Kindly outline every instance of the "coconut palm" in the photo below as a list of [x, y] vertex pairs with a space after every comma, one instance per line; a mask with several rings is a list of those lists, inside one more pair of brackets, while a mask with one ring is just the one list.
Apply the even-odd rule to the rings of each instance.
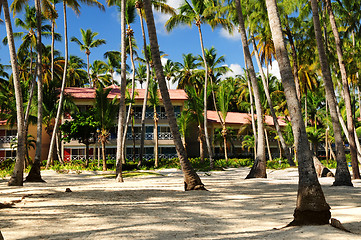
[[335, 40], [335, 44], [341, 76], [342, 81], [343, 97], [345, 104], [347, 115], [346, 113], [347, 121], [347, 126], [349, 138], [350, 150], [351, 159], [353, 176], [354, 179], [361, 179], [360, 171], [359, 169], [357, 157], [357, 151], [355, 139], [354, 128], [355, 130], [352, 114], [351, 98], [349, 88], [346, 69], [342, 51], [341, 41], [336, 23], [335, 16], [334, 16], [330, 1], [326, 0], [326, 3], [330, 21], [332, 30]]
[[221, 113], [222, 119], [219, 120], [221, 120], [222, 128], [222, 135], [224, 142], [224, 149], [225, 159], [228, 160], [227, 145], [227, 134], [226, 119], [232, 95], [233, 95], [234, 91], [234, 85], [233, 81], [223, 81], [219, 87], [217, 91], [217, 100], [219, 109]]
[[114, 74], [120, 67], [120, 61], [121, 53], [118, 51], [109, 51], [105, 53], [104, 54], [104, 58], [108, 59], [107, 60], [107, 70], [111, 77], [112, 84], [115, 84], [114, 79]]
[[177, 89], [184, 89], [188, 86], [194, 86], [199, 94], [203, 86], [202, 82], [201, 82], [198, 74], [197, 74], [199, 70], [197, 69], [200, 65], [199, 61], [198, 63], [198, 58], [191, 53], [188, 54], [182, 54], [183, 62], [184, 63], [179, 63], [179, 71], [178, 76], [177, 78], [173, 80], [173, 84], [177, 79], [178, 81]]
[[186, 139], [189, 134], [189, 127], [188, 127], [191, 121], [191, 119], [189, 111], [185, 111], [187, 110], [183, 111], [182, 112], [179, 118], [177, 118], [177, 122], [178, 124], [179, 130], [183, 138], [183, 142], [186, 153], [187, 151], [187, 146]]
[[136, 70], [136, 78], [140, 84], [142, 89], [143, 87], [143, 83], [146, 79], [146, 74], [147, 76], [146, 70], [147, 72], [146, 67], [147, 66], [143, 64], [139, 64]]
[[151, 0], [144, 0], [144, 9], [148, 28], [148, 32], [151, 48], [152, 56], [160, 91], [161, 93], [163, 103], [165, 108], [174, 143], [180, 161], [181, 167], [183, 171], [184, 177], [185, 190], [198, 190], [205, 189], [199, 177], [192, 167], [188, 159], [178, 130], [177, 123], [174, 113], [173, 107], [167, 89], [164, 74], [160, 57], [159, 48], [155, 26], [151, 3]]
[[90, 29], [85, 30], [81, 28], [80, 30], [81, 34], [81, 40], [73, 36], [71, 39], [71, 41], [76, 43], [80, 46], [80, 50], [83, 51], [85, 51], [85, 53], [87, 57], [87, 70], [89, 82], [91, 85], [91, 79], [89, 70], [90, 66], [89, 61], [89, 57], [91, 53], [90, 49], [93, 48], [99, 47], [101, 45], [106, 44], [106, 41], [103, 39], [95, 39], [95, 37], [99, 34], [96, 32], [92, 32], [92, 30]]
[[310, 151], [305, 126], [302, 117], [301, 109], [297, 98], [293, 75], [284, 40], [276, 0], [266, 0], [267, 10], [273, 39], [275, 46], [277, 58], [280, 68], [281, 75], [291, 119], [293, 132], [295, 139], [295, 146], [297, 150], [299, 177], [298, 191], [296, 208], [294, 212], [294, 219], [291, 225], [320, 224], [328, 224], [331, 216], [330, 208], [325, 199], [321, 186], [318, 181], [317, 176], [313, 162], [313, 155]]
[[3, 0], [2, 3], [3, 5], [5, 25], [9, 44], [8, 43], [9, 48], [10, 58], [13, 74], [13, 80], [15, 96], [16, 101], [17, 121], [18, 145], [16, 155], [16, 161], [15, 165], [14, 170], [8, 183], [9, 186], [23, 186], [23, 174], [25, 159], [25, 145], [24, 124], [23, 126], [24, 121], [22, 104], [23, 102], [20, 82], [19, 78], [16, 57], [16, 53], [11, 22], [9, 11], [9, 8], [7, 0]]
[[243, 18], [243, 14], [239, 0], [235, 0], [238, 19], [242, 42], [246, 65], [250, 79], [254, 95], [257, 119], [257, 154], [254, 164], [251, 169], [250, 173], [248, 174], [246, 178], [263, 178], [267, 177], [266, 172], [266, 161], [264, 129], [263, 122], [261, 101], [261, 97], [255, 72], [252, 60], [249, 49], [248, 44], [245, 26]]
[[312, 1], [313, 21], [314, 22], [315, 34], [319, 55], [320, 62], [325, 85], [326, 97], [328, 104], [332, 122], [337, 155], [336, 156], [337, 166], [336, 170], [335, 179], [333, 185], [337, 186], [341, 185], [352, 186], [350, 174], [347, 165], [345, 154], [345, 150], [342, 137], [342, 133], [337, 111], [338, 103], [337, 105], [333, 84], [331, 74], [326, 55], [322, 39], [321, 28], [319, 20], [318, 12], [317, 3]]
[[[218, 25], [221, 25], [231, 31], [233, 28], [229, 21], [224, 18], [222, 18], [220, 13], [217, 13], [217, 1], [198, 0], [194, 0], [188, 1], [186, 0], [183, 5], [179, 9], [179, 13], [171, 17], [166, 23], [166, 27], [167, 31], [170, 31], [180, 24], [183, 24], [191, 26], [194, 24], [196, 25], [199, 33], [202, 55], [204, 67], [205, 68], [204, 87], [205, 88], [204, 92], [207, 92], [208, 82], [208, 65], [207, 65], [203, 42], [203, 37], [201, 27], [202, 23], [207, 23], [213, 28]], [[205, 135], [208, 153], [210, 160], [211, 166], [213, 166], [212, 152], [209, 140], [207, 124], [207, 102], [206, 95], [205, 93], [204, 106], [204, 123]]]
[[[60, 94], [60, 98], [56, 117], [55, 122], [54, 132], [52, 137], [50, 143], [48, 158], [46, 166], [48, 169], [50, 162], [55, 143], [55, 140], [57, 133], [59, 125], [60, 118], [62, 110], [62, 107], [64, 99], [64, 91], [66, 84], [67, 71], [68, 63], [68, 38], [67, 31], [68, 33], [67, 20], [67, 14], [66, 7], [68, 6], [72, 8], [75, 12], [77, 14], [81, 13], [80, 12], [79, 8], [80, 8], [78, 1], [74, 0], [63, 0], [64, 23], [64, 34], [65, 42], [64, 40], [65, 50], [65, 57], [64, 70], [63, 74]], [[95, 5], [99, 7], [100, 9], [104, 10], [104, 6], [96, 0], [81, 0], [81, 1], [89, 6], [91, 5]], [[88, 58], [88, 80], [89, 78], [89, 56]]]
[[104, 87], [111, 85], [111, 77], [108, 73], [108, 67], [106, 63], [100, 60], [95, 60], [90, 66], [91, 73], [90, 75], [91, 81], [91, 85], [98, 88], [101, 84]]
[[86, 83], [85, 79], [87, 79], [87, 72], [82, 68], [86, 67], [86, 63], [80, 57], [72, 55], [70, 55], [67, 70], [67, 75], [66, 79], [67, 79], [66, 87], [83, 87]]
[[101, 142], [102, 148], [103, 167], [103, 171], [107, 171], [105, 152], [105, 145], [110, 134], [109, 133], [110, 129], [115, 125], [116, 118], [119, 107], [117, 102], [117, 98], [109, 99], [108, 96], [112, 88], [104, 89], [102, 85], [99, 85], [99, 87], [96, 91], [95, 102], [95, 118], [99, 123], [100, 132], [99, 137], [99, 141]]
[[164, 74], [168, 83], [168, 89], [170, 89], [170, 82], [172, 79], [176, 79], [177, 74], [179, 71], [179, 64], [176, 62], [174, 62], [171, 60], [169, 58], [164, 66]]

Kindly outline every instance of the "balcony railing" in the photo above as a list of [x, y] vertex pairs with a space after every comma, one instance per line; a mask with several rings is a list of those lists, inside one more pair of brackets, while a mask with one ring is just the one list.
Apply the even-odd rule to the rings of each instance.
[[[72, 155], [70, 156], [66, 156], [64, 157], [64, 161], [67, 161], [65, 162], [70, 161], [78, 160], [85, 161], [86, 159], [86, 155]], [[89, 160], [94, 160], [94, 156], [93, 155], [89, 155], [89, 159], [88, 157]]]
[[168, 132], [161, 132], [159, 133], [158, 134], [158, 139], [161, 140], [172, 140], [173, 138], [173, 137], [172, 133]]
[[[154, 159], [154, 154], [143, 154], [143, 159], [148, 160]], [[126, 156], [127, 160], [133, 160], [133, 155], [134, 154], [127, 154]], [[135, 158], [134, 161], [135, 160], [139, 159], [140, 155], [139, 154], [135, 154]]]
[[[159, 120], [160, 119], [167, 119], [166, 112], [157, 112]], [[154, 115], [154, 113], [152, 112], [146, 112], [145, 114], [145, 118], [148, 119], [153, 119]], [[140, 112], [134, 112], [134, 118], [137, 119], [141, 119], [142, 113]], [[181, 113], [179, 112], [175, 112], [175, 117], [178, 118], [180, 117]]]
[[175, 153], [173, 154], [159, 154], [159, 159], [171, 159], [176, 158], [179, 156]]
[[[155, 134], [151, 133], [145, 133], [145, 140], [153, 140], [153, 135]], [[135, 135], [135, 140], [140, 140], [141, 138], [141, 133], [137, 133], [133, 134]], [[132, 133], [127, 133], [127, 140], [133, 140], [133, 136]]]
[[17, 136], [0, 136], [0, 143], [9, 143], [16, 140]]

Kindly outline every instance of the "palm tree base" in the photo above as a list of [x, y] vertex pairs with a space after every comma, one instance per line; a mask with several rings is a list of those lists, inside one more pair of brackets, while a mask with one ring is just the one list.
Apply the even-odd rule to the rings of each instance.
[[208, 191], [207, 190], [203, 184], [197, 185], [193, 185], [187, 184], [185, 181], [184, 183], [184, 187], [185, 191], [198, 190], [204, 190]]
[[353, 183], [351, 182], [350, 177], [349, 179], [341, 180], [335, 180], [332, 185], [333, 186], [346, 186], [353, 187]]
[[266, 170], [265, 167], [261, 166], [260, 161], [261, 160], [256, 159], [255, 162], [252, 167], [249, 173], [246, 177], [245, 179], [258, 178], [267, 178]]
[[26, 176], [25, 182], [46, 182], [41, 178], [40, 163], [38, 160], [35, 160], [27, 177]]
[[287, 227], [292, 226], [316, 225], [324, 225], [329, 224], [330, 218], [331, 218], [331, 214], [330, 210], [318, 211], [314, 211], [308, 210], [302, 211], [296, 208], [294, 212], [294, 219], [292, 222], [287, 225]]
[[19, 180], [15, 178], [11, 177], [11, 178], [8, 183], [8, 186], [23, 186], [23, 182], [21, 178], [21, 180]]

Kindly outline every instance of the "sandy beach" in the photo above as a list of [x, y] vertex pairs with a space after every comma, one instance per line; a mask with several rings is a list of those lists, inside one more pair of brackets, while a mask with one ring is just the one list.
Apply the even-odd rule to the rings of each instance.
[[[344, 232], [329, 225], [323, 226], [310, 226], [281, 228], [292, 221], [296, 200], [298, 176], [297, 169], [293, 168], [282, 170], [268, 170], [268, 178], [245, 180], [249, 168], [238, 168], [208, 173], [198, 173], [209, 191], [197, 191], [183, 192], [182, 171], [174, 169], [157, 170], [151, 175], [126, 178], [124, 183], [117, 183], [109, 174], [98, 172], [81, 172], [57, 173], [53, 171], [43, 171], [42, 176], [47, 183], [25, 183], [23, 187], [7, 187], [7, 179], [0, 180], [0, 203], [20, 200], [10, 208], [0, 209], [0, 229], [5, 240], [20, 239], [219, 239], [361, 239], [361, 180], [353, 181], [355, 187], [331, 187], [334, 178], [324, 178], [320, 179], [327, 201], [331, 207], [332, 217], [338, 219], [351, 233]], [[72, 192], [65, 192], [66, 188], [70, 188]]]

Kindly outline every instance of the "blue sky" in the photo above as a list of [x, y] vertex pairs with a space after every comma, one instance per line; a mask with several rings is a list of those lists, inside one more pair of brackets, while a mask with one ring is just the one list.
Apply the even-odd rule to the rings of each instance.
[[[73, 36], [80, 38], [80, 28], [86, 29], [90, 28], [94, 32], [99, 32], [98, 38], [106, 39], [107, 44], [91, 50], [90, 63], [96, 60], [104, 60], [103, 55], [106, 51], [113, 50], [120, 50], [120, 25], [118, 7], [107, 7], [104, 0], [100, 0], [106, 7], [106, 11], [102, 11], [95, 7], [82, 6], [80, 15], [76, 16], [70, 8], [67, 8], [68, 20], [68, 35], [70, 39]], [[165, 30], [164, 25], [169, 16], [154, 12], [160, 50], [169, 55], [164, 58], [182, 62], [182, 54], [192, 53], [195, 55], [200, 55], [201, 51], [198, 32], [195, 26], [191, 27], [187, 26], [180, 26], [169, 33]], [[240, 37], [236, 30], [232, 36], [220, 27], [213, 30], [207, 25], [202, 25], [204, 44], [206, 48], [215, 47], [219, 56], [224, 55], [226, 62], [224, 63], [233, 70], [232, 74], [240, 74], [244, 65], [243, 55]], [[135, 22], [132, 26], [139, 48], [139, 54], [142, 48], [142, 39], [140, 27], [139, 18], [137, 17]], [[80, 51], [79, 45], [69, 41], [69, 54], [81, 57], [85, 60], [85, 53]], [[59, 18], [57, 21], [57, 32], [63, 35], [63, 19], [62, 2], [56, 6], [59, 13]], [[8, 47], [1, 45], [0, 50], [0, 58], [2, 64], [6, 64], [9, 60]], [[176, 8], [181, 4], [182, 0], [169, 0], [168, 4]], [[64, 46], [63, 42], [57, 42], [55, 46], [60, 52], [64, 52]], [[6, 32], [4, 24], [0, 25], [0, 39], [4, 37]], [[43, 39], [44, 44], [50, 44], [50, 39]], [[15, 16], [22, 19], [22, 12]], [[16, 29], [14, 25], [14, 31], [23, 31], [20, 29]], [[20, 46], [20, 41], [17, 41], [16, 46]]]

